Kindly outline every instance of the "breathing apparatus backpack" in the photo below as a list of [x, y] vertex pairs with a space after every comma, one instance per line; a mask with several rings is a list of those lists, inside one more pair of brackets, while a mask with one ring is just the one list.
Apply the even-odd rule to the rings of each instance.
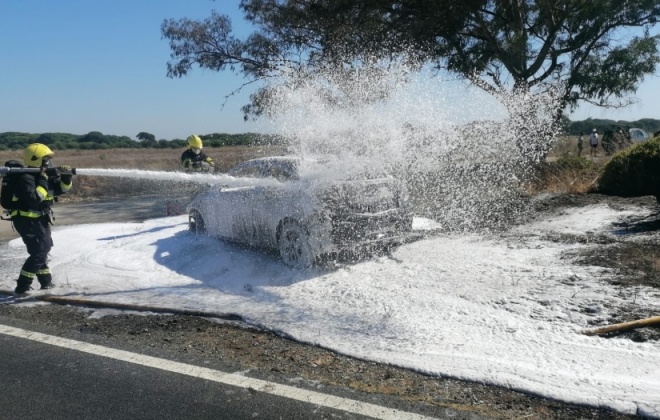
[[[15, 204], [12, 200], [17, 183], [20, 178], [21, 174], [8, 172], [9, 173], [2, 177], [2, 182], [0, 190], [0, 206], [6, 210], [12, 210]], [[10, 160], [4, 163], [4, 167], [22, 168], [23, 166], [19, 161], [15, 160]]]

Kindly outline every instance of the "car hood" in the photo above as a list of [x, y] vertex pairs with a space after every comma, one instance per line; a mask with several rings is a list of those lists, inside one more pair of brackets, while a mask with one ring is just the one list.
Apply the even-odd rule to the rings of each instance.
[[352, 212], [365, 213], [375, 213], [405, 206], [406, 202], [406, 193], [403, 184], [398, 180], [391, 178], [378, 178], [380, 179], [338, 181], [330, 185], [318, 189], [317, 193], [319, 198], [327, 205], [337, 210], [344, 210]]

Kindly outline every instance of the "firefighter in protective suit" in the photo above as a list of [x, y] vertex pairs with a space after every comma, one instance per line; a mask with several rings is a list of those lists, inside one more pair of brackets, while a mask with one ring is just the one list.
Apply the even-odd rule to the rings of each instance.
[[[70, 190], [72, 183], [71, 167], [67, 165], [61, 165], [58, 169], [54, 168], [52, 160], [53, 152], [46, 145], [35, 143], [27, 146], [24, 152], [24, 165], [33, 168], [40, 168], [42, 172], [22, 174], [15, 187], [13, 200], [16, 204], [10, 214], [15, 228], [20, 235], [27, 248], [29, 256], [22, 267], [14, 293], [17, 297], [27, 295], [35, 276], [41, 285], [41, 289], [49, 289], [53, 287], [52, 277], [47, 262], [47, 256], [53, 245], [50, 226], [53, 222], [51, 207], [55, 197], [65, 193]], [[69, 174], [60, 174], [60, 172], [69, 172]]]
[[213, 172], [215, 167], [213, 159], [206, 155], [203, 151], [203, 146], [201, 138], [198, 136], [193, 134], [187, 138], [187, 141], [189, 148], [182, 153], [181, 158], [181, 163], [185, 172]]

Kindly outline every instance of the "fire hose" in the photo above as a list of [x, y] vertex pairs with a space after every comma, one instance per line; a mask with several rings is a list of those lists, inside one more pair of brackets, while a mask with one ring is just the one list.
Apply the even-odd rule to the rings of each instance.
[[[229, 312], [218, 312], [168, 307], [162, 307], [151, 305], [125, 303], [88, 299], [83, 296], [69, 296], [46, 294], [34, 294], [20, 299], [16, 302], [22, 302], [36, 300], [56, 304], [87, 307], [126, 310], [148, 312], [173, 314], [199, 317], [223, 319], [223, 320], [245, 322], [244, 318], [240, 315]], [[0, 290], [0, 295], [14, 296], [11, 290]]]
[[[18, 174], [29, 173], [39, 173], [43, 170], [40, 168], [10, 167], [0, 166], [0, 177], [3, 177], [9, 174], [18, 173]], [[50, 176], [59, 175], [76, 175], [76, 168], [71, 168], [71, 171], [62, 171], [57, 168], [47, 168], [45, 171], [46, 174]]]

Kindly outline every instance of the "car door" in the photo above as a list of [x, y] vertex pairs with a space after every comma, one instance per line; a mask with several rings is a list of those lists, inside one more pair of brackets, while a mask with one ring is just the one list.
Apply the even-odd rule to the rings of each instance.
[[253, 196], [253, 237], [256, 245], [267, 247], [276, 247], [276, 230], [279, 223], [283, 218], [291, 216], [294, 205], [291, 198], [292, 194], [291, 188], [292, 176], [291, 170], [287, 167], [285, 162], [273, 161], [264, 165], [263, 170], [263, 177], [266, 182], [255, 188], [255, 193]]
[[223, 187], [222, 193], [218, 196], [221, 203], [218, 207], [224, 210], [221, 212], [216, 212], [218, 226], [222, 233], [222, 236], [243, 243], [251, 243], [252, 236], [250, 227], [252, 222], [252, 211], [251, 196], [254, 190], [254, 186], [243, 186], [241, 187]]

